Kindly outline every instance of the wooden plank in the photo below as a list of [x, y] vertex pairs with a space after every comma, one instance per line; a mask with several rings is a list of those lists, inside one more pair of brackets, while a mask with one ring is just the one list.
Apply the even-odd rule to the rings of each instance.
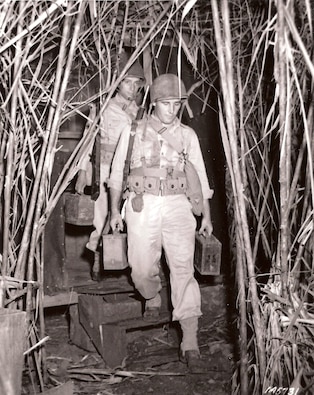
[[141, 318], [142, 314], [142, 309], [141, 302], [126, 295], [125, 296], [124, 300], [116, 300], [108, 303], [103, 296], [95, 295], [79, 295], [78, 300], [79, 317], [80, 321], [87, 319], [91, 323], [93, 323], [93, 327], [98, 327], [99, 324], [115, 322], [119, 320], [120, 318], [125, 319]]
[[171, 322], [172, 318], [171, 313], [169, 312], [162, 312], [161, 311], [159, 319], [155, 321], [157, 322], [152, 322], [146, 321], [141, 317], [134, 319], [123, 320], [117, 321], [115, 323], [122, 327], [123, 327], [127, 330], [132, 329], [136, 329], [152, 327], [161, 325], [167, 323]]
[[59, 134], [58, 138], [59, 140], [66, 139], [71, 139], [79, 141], [82, 137], [82, 131], [80, 130], [78, 131], [61, 131]]
[[78, 302], [78, 293], [73, 291], [68, 291], [70, 292], [64, 292], [53, 295], [44, 295], [43, 305], [45, 309], [46, 308], [58, 306], [67, 305], [77, 304]]
[[127, 358], [127, 344], [126, 333], [125, 328], [115, 324], [104, 324], [99, 326], [101, 345], [99, 349], [100, 354], [110, 368], [116, 368], [122, 365], [123, 359]]
[[104, 277], [104, 279], [99, 282], [87, 285], [75, 286], [74, 290], [80, 294], [103, 295], [110, 294], [123, 293], [127, 293], [134, 292], [134, 286], [130, 282], [128, 276], [124, 275], [120, 275], [113, 278], [108, 278]]
[[118, 277], [120, 278], [106, 279], [98, 283], [88, 284], [84, 285], [74, 286], [70, 289], [66, 291], [61, 291], [52, 295], [45, 295], [43, 303], [45, 308], [66, 305], [78, 304], [78, 295], [82, 294], [97, 295], [111, 295], [123, 293], [125, 294], [129, 294], [134, 292], [134, 287], [128, 282], [127, 278]]
[[0, 367], [1, 365], [0, 374], [0, 394], [13, 395], [17, 395], [21, 394], [22, 382], [23, 360], [24, 362], [23, 354], [25, 350], [27, 334], [27, 325], [26, 312], [22, 311], [4, 308], [0, 308]]

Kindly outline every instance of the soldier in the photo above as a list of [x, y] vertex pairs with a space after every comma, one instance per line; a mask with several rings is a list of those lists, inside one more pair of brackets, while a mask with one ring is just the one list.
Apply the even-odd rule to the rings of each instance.
[[[92, 279], [96, 281], [100, 280], [100, 262], [99, 243], [108, 215], [108, 204], [107, 181], [109, 174], [112, 159], [121, 131], [135, 119], [138, 109], [136, 99], [144, 82], [144, 72], [139, 62], [135, 62], [129, 69], [124, 78], [119, 85], [116, 95], [110, 100], [102, 118], [100, 128], [100, 165], [99, 194], [94, 206], [94, 216], [93, 225], [95, 229], [91, 234], [86, 247], [90, 250], [94, 252], [94, 261], [91, 273]], [[90, 174], [91, 169], [90, 162], [90, 152], [83, 161], [77, 179], [75, 187], [76, 192], [80, 194], [84, 192], [85, 186], [88, 185], [88, 180], [92, 178]], [[118, 73], [122, 71], [128, 59], [126, 53], [122, 53], [118, 66]]]
[[[131, 159], [130, 171], [127, 182], [128, 194], [125, 211], [128, 239], [128, 259], [134, 284], [145, 300], [144, 320], [158, 321], [161, 304], [160, 291], [162, 287], [159, 272], [159, 263], [163, 247], [170, 272], [171, 297], [173, 309], [173, 320], [179, 320], [183, 333], [180, 351], [181, 360], [187, 363], [191, 373], [200, 373], [206, 371], [206, 367], [200, 356], [197, 337], [198, 329], [198, 320], [201, 315], [201, 298], [199, 286], [194, 276], [194, 255], [196, 220], [193, 214], [191, 201], [187, 197], [187, 183], [185, 165], [187, 159], [192, 163], [199, 177], [202, 193], [202, 217], [199, 233], [204, 234], [212, 234], [212, 228], [209, 201], [213, 193], [209, 186], [207, 175], [197, 135], [191, 128], [182, 124], [177, 116], [183, 101], [188, 97], [182, 81], [175, 74], [162, 74], [154, 80], [150, 92], [153, 113], [137, 125]], [[111, 229], [122, 229], [123, 224], [119, 206], [123, 182], [123, 168], [129, 143], [130, 127], [122, 132], [113, 161], [111, 173], [108, 180], [111, 202]]]

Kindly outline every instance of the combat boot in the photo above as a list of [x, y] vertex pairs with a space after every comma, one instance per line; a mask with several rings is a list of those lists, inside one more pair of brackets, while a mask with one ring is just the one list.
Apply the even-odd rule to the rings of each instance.
[[189, 372], [192, 374], [203, 374], [208, 372], [208, 366], [206, 362], [202, 360], [200, 354], [198, 350], [188, 350], [183, 354], [182, 350], [180, 350], [180, 361], [186, 364], [187, 364]]

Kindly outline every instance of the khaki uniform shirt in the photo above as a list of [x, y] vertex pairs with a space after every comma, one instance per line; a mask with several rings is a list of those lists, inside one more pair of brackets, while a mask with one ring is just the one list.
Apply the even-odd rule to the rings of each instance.
[[[139, 121], [136, 131], [131, 159], [131, 169], [138, 168], [144, 166], [151, 168], [159, 168], [161, 169], [171, 167], [183, 172], [184, 164], [180, 159], [179, 153], [158, 133], [150, 122], [150, 118]], [[210, 188], [203, 158], [198, 138], [193, 129], [183, 124], [176, 118], [172, 125], [165, 125], [174, 138], [178, 140], [183, 148], [189, 159], [193, 164], [199, 176], [201, 184], [204, 199], [210, 199], [214, 191]], [[129, 139], [130, 131], [130, 127], [124, 129], [121, 135], [112, 164], [112, 168], [110, 176], [108, 180], [108, 186], [118, 190], [122, 190], [123, 175], [123, 171]]]
[[[107, 108], [105, 110], [100, 123], [100, 142], [101, 146], [100, 151], [100, 167], [101, 181], [106, 182], [109, 175], [110, 166], [115, 149], [121, 133], [125, 128], [131, 125], [132, 119], [135, 119], [137, 113], [138, 107], [135, 101], [131, 101], [127, 107], [125, 103], [118, 94], [109, 101]], [[87, 154], [81, 161], [80, 169], [86, 170], [89, 174], [92, 172], [90, 160], [94, 143], [93, 140]], [[91, 173], [89, 177], [91, 180]]]

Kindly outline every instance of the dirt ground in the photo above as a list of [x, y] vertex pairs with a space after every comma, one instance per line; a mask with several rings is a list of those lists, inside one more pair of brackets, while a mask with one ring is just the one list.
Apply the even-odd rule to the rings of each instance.
[[[145, 395], [149, 394], [164, 395], [196, 395], [211, 394], [220, 395], [231, 394], [231, 382], [234, 358], [233, 345], [234, 330], [228, 309], [229, 304], [226, 299], [225, 288], [221, 285], [202, 287], [202, 305], [203, 315], [200, 320], [199, 343], [202, 357], [208, 364], [208, 372], [204, 374], [193, 375], [188, 373], [186, 365], [179, 361], [178, 354], [180, 335], [176, 323], [167, 324], [159, 327], [141, 330], [134, 330], [128, 334], [128, 355], [121, 366], [111, 369], [107, 368], [105, 362], [97, 351], [87, 351], [76, 345], [70, 340], [69, 321], [69, 309], [64, 307], [47, 311], [45, 320], [46, 326], [46, 333], [49, 338], [46, 345], [46, 354], [47, 374], [44, 394], [50, 395], [69, 395], [73, 394], [88, 395]], [[31, 385], [28, 373], [24, 372], [22, 395], [30, 395], [40, 393], [35, 384]]]

